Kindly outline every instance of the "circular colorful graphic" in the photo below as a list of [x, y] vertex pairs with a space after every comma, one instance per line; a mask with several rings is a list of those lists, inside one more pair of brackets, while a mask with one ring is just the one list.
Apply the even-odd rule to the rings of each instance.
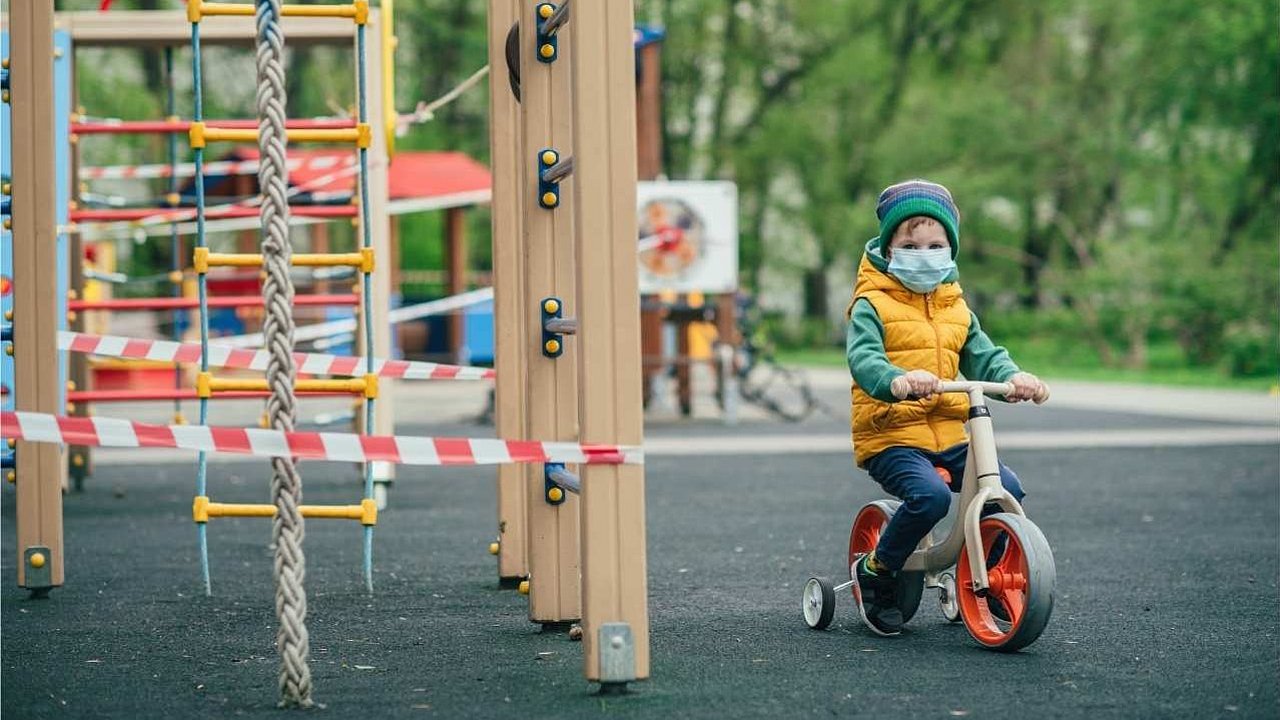
[[678, 199], [655, 199], [644, 204], [639, 211], [639, 259], [643, 268], [654, 275], [665, 278], [676, 278], [694, 265], [702, 256], [705, 250], [704, 222], [688, 204]]

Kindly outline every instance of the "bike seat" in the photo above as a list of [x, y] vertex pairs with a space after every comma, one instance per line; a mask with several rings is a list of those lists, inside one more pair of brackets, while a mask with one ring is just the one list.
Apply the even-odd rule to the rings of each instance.
[[935, 466], [934, 469], [946, 485], [951, 486], [953, 481], [952, 476], [946, 468], [939, 466]]

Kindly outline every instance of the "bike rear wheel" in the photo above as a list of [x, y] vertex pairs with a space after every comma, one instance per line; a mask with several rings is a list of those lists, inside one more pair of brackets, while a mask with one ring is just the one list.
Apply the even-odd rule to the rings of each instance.
[[[855, 518], [850, 534], [848, 554], [848, 565], [851, 579], [854, 571], [852, 566], [857, 557], [872, 552], [878, 544], [881, 534], [901, 504], [898, 500], [878, 500], [864, 505]], [[908, 571], [900, 571], [898, 575], [899, 583], [898, 591], [899, 607], [903, 615], [903, 623], [909, 621], [917, 611], [923, 594], [924, 586], [924, 577], [922, 572]]]

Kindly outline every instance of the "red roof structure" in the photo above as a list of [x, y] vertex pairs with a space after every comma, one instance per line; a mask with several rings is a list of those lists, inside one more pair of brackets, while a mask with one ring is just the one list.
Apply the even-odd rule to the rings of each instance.
[[[464, 153], [452, 151], [399, 151], [392, 159], [388, 176], [390, 201], [436, 200], [441, 202], [421, 209], [477, 204], [487, 202], [492, 180], [489, 169]], [[357, 174], [342, 170], [357, 157], [351, 150], [289, 150], [289, 162], [297, 161], [297, 166], [289, 170], [290, 187], [304, 187], [307, 194], [336, 196], [349, 195], [355, 192]], [[223, 160], [248, 161], [259, 159], [258, 148], [244, 146], [235, 148]], [[210, 178], [210, 194], [217, 194], [219, 180]]]

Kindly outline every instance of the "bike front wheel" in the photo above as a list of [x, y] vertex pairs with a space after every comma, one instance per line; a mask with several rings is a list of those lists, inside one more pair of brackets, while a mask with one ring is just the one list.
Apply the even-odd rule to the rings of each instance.
[[[973, 588], [973, 575], [966, 548], [962, 547], [957, 565], [957, 595], [961, 617], [970, 635], [984, 647], [1003, 652], [1014, 652], [1034, 642], [1046, 627], [1053, 609], [1056, 573], [1052, 552], [1042, 532], [1026, 517], [1005, 513], [998, 513], [982, 519], [980, 525], [983, 558], [989, 557], [993, 544], [1003, 535], [1007, 540], [1005, 550], [987, 569], [988, 592], [980, 597]], [[999, 603], [1000, 611], [993, 610], [991, 599]]]

